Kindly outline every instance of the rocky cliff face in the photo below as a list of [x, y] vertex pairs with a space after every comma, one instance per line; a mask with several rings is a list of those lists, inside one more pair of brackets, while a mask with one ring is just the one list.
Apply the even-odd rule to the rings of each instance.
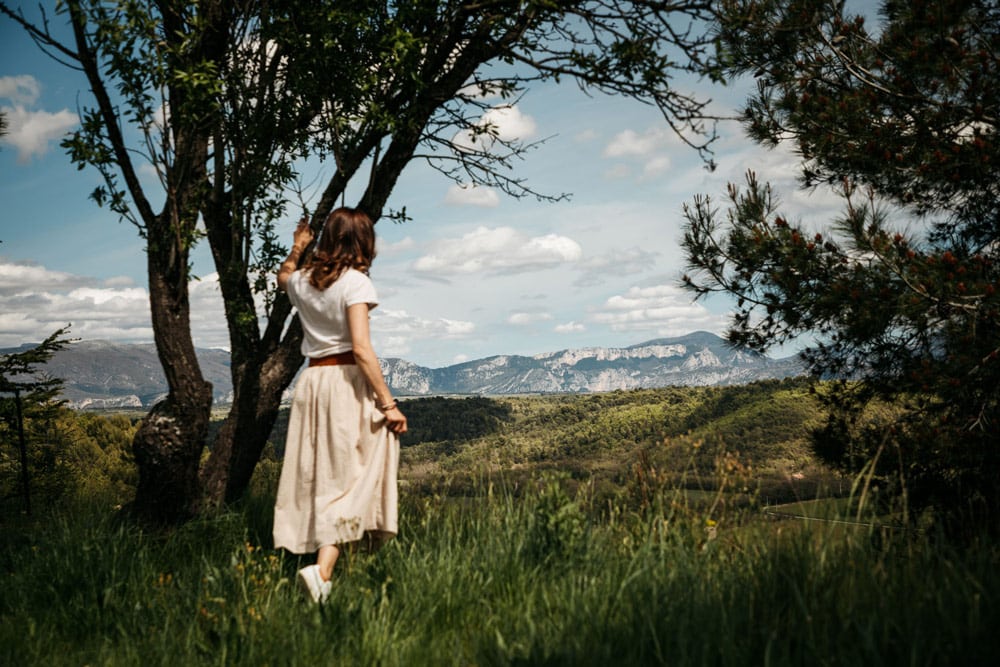
[[724, 340], [712, 334], [699, 332], [674, 339], [660, 339], [624, 348], [581, 348], [541, 354], [533, 356], [496, 356], [438, 369], [429, 369], [398, 359], [383, 360], [383, 369], [392, 387], [399, 392], [419, 395], [433, 393], [468, 393], [491, 394], [565, 392], [595, 392], [676, 385], [687, 386], [736, 384], [765, 379], [790, 377], [804, 373], [804, 368], [797, 358], [773, 359], [750, 351], [733, 349]]
[[[529, 356], [501, 355], [436, 369], [423, 367], [401, 359], [382, 359], [383, 371], [391, 388], [400, 395], [562, 393], [594, 392], [679, 385], [692, 386], [734, 384], [799, 375], [805, 370], [797, 358], [773, 359], [748, 351], [735, 350], [713, 333], [698, 332], [683, 337], [653, 340], [625, 348], [578, 348]], [[74, 343], [55, 355], [45, 370], [65, 382], [64, 396], [74, 408], [148, 407], [164, 396], [167, 389], [153, 345], [130, 345], [96, 341]], [[228, 353], [221, 350], [198, 350], [205, 377], [213, 383], [216, 404], [226, 404], [232, 400]]]

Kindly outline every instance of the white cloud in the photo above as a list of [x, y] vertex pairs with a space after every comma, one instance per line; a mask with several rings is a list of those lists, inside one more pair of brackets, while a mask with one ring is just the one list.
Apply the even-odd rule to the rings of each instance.
[[[653, 127], [641, 134], [630, 129], [618, 133], [605, 147], [602, 153], [603, 157], [639, 161], [641, 165], [640, 177], [644, 180], [658, 177], [672, 166], [671, 158], [665, 153], [676, 139], [667, 127]], [[604, 174], [609, 178], [623, 178], [629, 176], [632, 170], [624, 164], [617, 164]]]
[[83, 283], [88, 284], [92, 281], [68, 273], [49, 270], [38, 264], [26, 262], [14, 262], [0, 258], [0, 295], [23, 293], [29, 293], [54, 289], [78, 287]]
[[576, 134], [573, 138], [576, 143], [586, 143], [597, 139], [599, 135], [597, 131], [591, 128], [588, 128]]
[[71, 324], [70, 336], [88, 339], [110, 339], [148, 342], [152, 337], [149, 316], [149, 303], [145, 290], [138, 288], [123, 289], [84, 287], [62, 291], [57, 287], [49, 291], [23, 291], [19, 293], [4, 292], [0, 297], [0, 309], [4, 314], [0, 319], [0, 346], [16, 346], [23, 343], [40, 341], [60, 327]]
[[[153, 336], [149, 312], [149, 297], [146, 288], [133, 286], [130, 279], [122, 277], [101, 281], [49, 269], [37, 264], [12, 261], [0, 258], [0, 347], [14, 347], [24, 343], [40, 341], [60, 327], [71, 324], [70, 336], [88, 340], [104, 339], [125, 342], [152, 342]], [[191, 320], [195, 344], [202, 347], [228, 347], [228, 337], [217, 280], [214, 274], [190, 285]]]
[[18, 161], [24, 163], [47, 152], [52, 142], [60, 138], [69, 130], [78, 124], [79, 120], [76, 114], [66, 109], [56, 112], [30, 109], [41, 96], [41, 85], [35, 78], [29, 75], [0, 77], [0, 99], [7, 99], [13, 105], [0, 107], [6, 117], [8, 133], [0, 139], [2, 143], [13, 147], [17, 150]]
[[418, 259], [413, 266], [414, 271], [441, 274], [466, 274], [480, 272], [516, 273], [550, 268], [579, 260], [583, 251], [577, 242], [567, 237], [554, 234], [534, 237], [529, 237], [510, 227], [487, 228], [482, 226], [458, 239], [449, 239], [436, 242], [429, 253]]
[[623, 295], [613, 296], [591, 314], [591, 321], [607, 325], [614, 331], [652, 331], [661, 336], [683, 335], [692, 331], [701, 330], [716, 332], [724, 330], [727, 317], [711, 313], [699, 303], [692, 302], [692, 295], [679, 287], [671, 285], [659, 285], [648, 287], [633, 286]]
[[605, 281], [609, 273], [618, 276], [639, 274], [657, 268], [659, 252], [647, 250], [639, 247], [633, 247], [625, 249], [613, 249], [603, 254], [587, 258], [581, 261], [578, 266], [582, 273], [573, 283], [577, 287], [598, 285]]
[[21, 75], [19, 76], [8, 76], [0, 77], [0, 99], [6, 99], [17, 105], [30, 105], [35, 103], [40, 95], [41, 87], [39, 83], [33, 76], [27, 75]]
[[654, 126], [641, 135], [633, 130], [629, 129], [617, 134], [605, 148], [602, 156], [611, 158], [624, 157], [646, 156], [666, 147], [670, 140], [669, 129]]
[[394, 243], [391, 243], [383, 240], [382, 237], [377, 237], [376, 241], [377, 253], [380, 256], [390, 256], [414, 248], [416, 244], [412, 237], [408, 236]]
[[19, 105], [14, 107], [1, 107], [7, 118], [9, 132], [0, 141], [16, 148], [19, 162], [27, 162], [33, 157], [41, 156], [48, 151], [51, 143], [64, 135], [79, 122], [77, 115], [65, 109], [54, 113], [43, 111], [30, 111]]
[[495, 189], [473, 184], [454, 184], [449, 189], [445, 197], [445, 204], [460, 206], [465, 205], [491, 208], [499, 206], [500, 201], [499, 194]]
[[619, 275], [637, 273], [655, 267], [656, 259], [661, 253], [637, 247], [632, 247], [625, 249], [613, 249], [604, 254], [595, 256], [582, 260], [579, 265], [582, 270], [597, 271], [609, 268]]
[[[200, 347], [228, 349], [230, 343], [224, 313], [224, 304], [216, 272], [189, 283], [189, 299], [191, 306], [191, 316], [192, 334], [195, 344]], [[262, 312], [262, 304], [258, 301], [256, 305], [258, 313]]]
[[557, 333], [563, 334], [568, 333], [577, 333], [585, 331], [586, 329], [585, 325], [574, 321], [571, 321], [563, 324], [556, 325], [553, 330]]
[[658, 155], [649, 160], [644, 164], [643, 171], [643, 177], [648, 178], [656, 176], [668, 170], [671, 165], [671, 161], [669, 157], [665, 155]]
[[520, 326], [528, 325], [536, 322], [552, 320], [552, 315], [545, 313], [515, 312], [510, 315], [506, 321], [510, 324]]
[[116, 288], [131, 287], [135, 284], [133, 278], [126, 276], [118, 276], [104, 280], [102, 284], [104, 287], [111, 288]]
[[484, 127], [488, 125], [493, 127], [498, 138], [505, 141], [524, 140], [534, 137], [537, 131], [537, 125], [533, 117], [525, 114], [515, 105], [493, 107], [482, 116], [481, 123]]
[[494, 107], [486, 111], [475, 124], [478, 130], [465, 130], [454, 135], [453, 142], [459, 149], [471, 152], [488, 152], [497, 140], [508, 142], [528, 140], [535, 136], [537, 129], [537, 124], [534, 118], [521, 112], [517, 105], [512, 104]]
[[411, 351], [412, 343], [424, 340], [457, 339], [465, 338], [475, 332], [475, 325], [471, 322], [444, 318], [428, 319], [413, 315], [404, 310], [394, 310], [378, 308], [372, 312], [372, 331], [373, 343], [381, 356], [401, 356]]

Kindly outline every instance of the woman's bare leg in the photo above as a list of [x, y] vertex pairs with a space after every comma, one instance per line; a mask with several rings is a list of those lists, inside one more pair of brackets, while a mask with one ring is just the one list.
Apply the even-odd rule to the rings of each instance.
[[317, 562], [320, 574], [324, 581], [329, 581], [332, 577], [332, 572], [340, 553], [339, 547], [332, 545], [326, 545], [319, 548], [317, 556]]

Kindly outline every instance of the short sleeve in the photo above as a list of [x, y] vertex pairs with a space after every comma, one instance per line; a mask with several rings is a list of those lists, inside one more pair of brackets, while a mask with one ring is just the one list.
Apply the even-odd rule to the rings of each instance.
[[372, 281], [368, 276], [361, 272], [350, 268], [344, 277], [345, 281], [344, 300], [345, 305], [349, 306], [361, 303], [367, 303], [370, 308], [374, 308], [378, 303], [378, 298], [376, 290]]
[[286, 292], [292, 305], [297, 308], [299, 308], [299, 292], [304, 273], [300, 270], [296, 270], [290, 277], [286, 285]]

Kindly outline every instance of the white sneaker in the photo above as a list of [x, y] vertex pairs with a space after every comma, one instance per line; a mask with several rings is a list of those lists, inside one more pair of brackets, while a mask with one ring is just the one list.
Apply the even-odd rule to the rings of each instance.
[[300, 587], [311, 600], [315, 603], [324, 603], [330, 595], [332, 588], [332, 582], [323, 580], [320, 574], [319, 566], [314, 564], [301, 569], [297, 572], [297, 577]]

